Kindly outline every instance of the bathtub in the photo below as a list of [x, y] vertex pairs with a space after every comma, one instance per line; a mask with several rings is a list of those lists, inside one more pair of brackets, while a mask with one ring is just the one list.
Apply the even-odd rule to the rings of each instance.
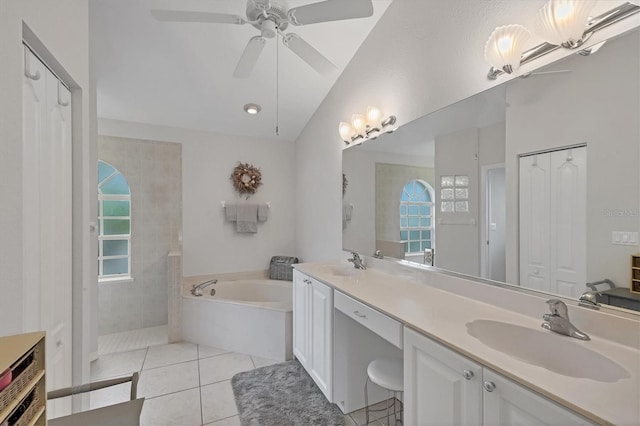
[[[292, 359], [292, 282], [262, 279], [221, 281], [203, 290], [204, 295], [199, 297], [193, 296], [186, 285], [183, 291], [182, 304], [182, 336], [185, 341], [205, 345], [236, 352], [282, 361]], [[215, 295], [210, 294], [213, 288]]]

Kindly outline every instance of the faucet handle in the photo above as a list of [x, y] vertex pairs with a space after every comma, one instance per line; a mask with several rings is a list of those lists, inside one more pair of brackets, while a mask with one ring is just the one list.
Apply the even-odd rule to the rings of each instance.
[[568, 319], [568, 309], [565, 303], [558, 299], [550, 299], [546, 301], [548, 305], [552, 315], [556, 315]]

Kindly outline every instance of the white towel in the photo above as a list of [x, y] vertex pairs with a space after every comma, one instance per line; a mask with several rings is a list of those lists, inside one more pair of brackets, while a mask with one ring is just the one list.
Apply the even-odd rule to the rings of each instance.
[[264, 222], [268, 220], [269, 206], [265, 203], [258, 205], [258, 209], [257, 216], [259, 222]]
[[225, 214], [226, 220], [231, 221], [236, 221], [237, 217], [237, 209], [235, 204], [226, 204], [225, 207]]
[[238, 204], [236, 208], [237, 209], [236, 224], [236, 231], [239, 233], [257, 233], [258, 204], [252, 203], [250, 204]]

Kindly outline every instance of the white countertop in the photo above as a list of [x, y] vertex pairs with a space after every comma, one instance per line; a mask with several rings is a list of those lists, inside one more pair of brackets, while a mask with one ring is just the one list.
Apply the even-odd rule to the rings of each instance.
[[[582, 341], [550, 332], [553, 338], [568, 339], [606, 357], [620, 365], [629, 373], [628, 377], [610, 383], [584, 378], [566, 376], [526, 362], [492, 348], [467, 333], [466, 323], [479, 319], [499, 321], [541, 331], [542, 315], [547, 312], [543, 301], [538, 319], [413, 281], [373, 269], [358, 271], [350, 275], [337, 275], [331, 272], [330, 264], [305, 263], [294, 265], [295, 269], [317, 279], [346, 294], [396, 319], [405, 325], [447, 346], [525, 386], [534, 390], [598, 423], [625, 425], [640, 425], [640, 350], [593, 336], [591, 341]], [[346, 264], [335, 264], [337, 268], [348, 268]], [[509, 290], [504, 290], [507, 298]]]

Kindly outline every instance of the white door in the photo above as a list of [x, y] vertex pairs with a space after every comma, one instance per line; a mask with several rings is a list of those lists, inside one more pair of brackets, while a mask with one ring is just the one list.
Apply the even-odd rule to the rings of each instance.
[[308, 336], [310, 332], [308, 319], [309, 313], [309, 294], [310, 290], [308, 278], [299, 272], [294, 270], [293, 277], [293, 353], [303, 366], [307, 369], [308, 365], [309, 343]]
[[411, 330], [404, 328], [404, 407], [405, 425], [479, 425], [482, 421], [482, 370], [480, 366], [435, 342]]
[[549, 207], [550, 156], [546, 154], [520, 157], [519, 180], [519, 229], [520, 251], [520, 285], [529, 288], [549, 292], [549, 216], [550, 212]]
[[484, 261], [483, 259], [484, 270], [483, 277], [493, 280], [502, 282], [506, 282], [506, 258], [505, 249], [506, 227], [506, 206], [505, 167], [502, 165], [497, 167], [494, 166], [486, 168], [485, 173], [484, 203], [486, 207], [484, 218]]
[[587, 152], [585, 147], [551, 153], [550, 220], [550, 292], [577, 299], [586, 289], [586, 182]]
[[543, 397], [485, 368], [484, 373], [485, 388], [484, 393], [484, 425], [526, 425], [530, 426], [541, 425], [561, 425], [565, 426], [593, 424], [587, 420]]
[[577, 298], [585, 290], [586, 274], [586, 146], [570, 149], [538, 154], [520, 158], [519, 230], [520, 234], [520, 285], [546, 292]]
[[[72, 386], [72, 320], [71, 315], [72, 291], [72, 253], [71, 240], [72, 236], [71, 127], [71, 94], [49, 70], [25, 47], [25, 67], [23, 91], [24, 105], [24, 193], [29, 194], [25, 201], [25, 246], [36, 247], [35, 252], [25, 255], [25, 276], [29, 281], [25, 298], [28, 331], [37, 330], [46, 330], [46, 351], [47, 385], [48, 390]], [[49, 417], [56, 417], [70, 413], [71, 403], [67, 398], [49, 404]]]
[[333, 350], [333, 292], [331, 288], [311, 278], [310, 290], [311, 300], [311, 351], [310, 355], [311, 367], [308, 372], [314, 379], [316, 383], [330, 402], [332, 401], [332, 380], [333, 370], [332, 366]]

